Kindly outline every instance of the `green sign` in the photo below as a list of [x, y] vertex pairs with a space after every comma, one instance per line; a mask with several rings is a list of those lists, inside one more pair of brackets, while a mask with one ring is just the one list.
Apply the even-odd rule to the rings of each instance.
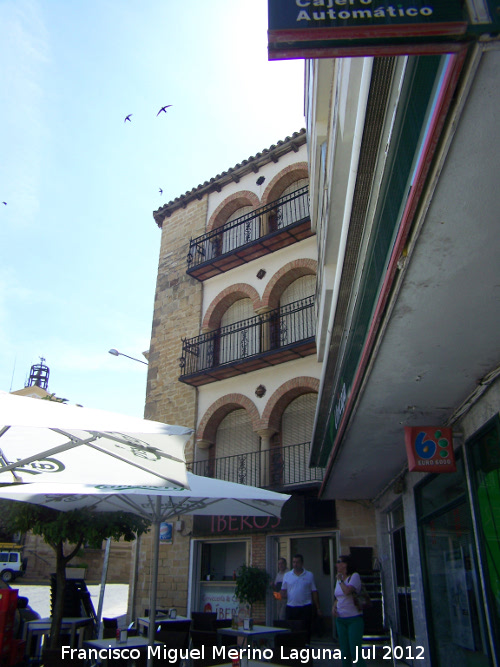
[[379, 27], [409, 25], [431, 25], [439, 23], [464, 23], [464, 15], [459, 0], [429, 0], [318, 0], [269, 0], [269, 32], [293, 29], [340, 28], [352, 26], [361, 29], [367, 26]]
[[408, 53], [435, 53], [456, 51], [474, 35], [498, 31], [500, 19], [499, 10], [500, 0], [345, 0], [268, 0], [269, 22], [269, 59], [277, 59], [291, 57], [329, 57], [341, 55], [394, 55]]

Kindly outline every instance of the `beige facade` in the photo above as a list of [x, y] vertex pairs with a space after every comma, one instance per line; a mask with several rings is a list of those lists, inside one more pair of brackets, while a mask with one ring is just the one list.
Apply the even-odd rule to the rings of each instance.
[[[298, 549], [305, 551], [306, 565], [315, 568], [325, 590], [330, 588], [334, 557], [344, 545], [337, 528], [345, 525], [345, 546], [372, 546], [375, 542], [374, 514], [365, 508], [346, 503], [321, 512], [314, 510], [323, 470], [308, 468], [308, 454], [321, 370], [316, 356], [314, 295], [316, 291], [318, 249], [314, 230], [310, 226], [306, 137], [302, 130], [160, 208], [153, 214], [162, 233], [151, 339], [145, 417], [192, 427], [196, 433], [187, 446], [187, 460], [194, 473], [270, 488], [293, 495], [293, 507], [277, 526], [256, 527], [224, 517], [202, 522], [184, 517], [181, 531], [174, 530], [172, 544], [160, 545], [158, 608], [175, 607], [182, 614], [211, 607], [216, 591], [229, 601], [237, 568], [242, 562], [267, 569], [273, 576], [278, 555], [290, 557]], [[151, 537], [146, 535], [136, 547], [130, 587], [130, 616], [143, 612], [149, 605]], [[253, 608], [254, 617], [271, 621], [275, 612], [271, 599]], [[362, 537], [353, 535], [349, 525], [354, 515], [367, 526]], [[322, 601], [323, 611], [329, 616], [331, 598], [325, 593]], [[217, 608], [220, 616], [230, 610]]]

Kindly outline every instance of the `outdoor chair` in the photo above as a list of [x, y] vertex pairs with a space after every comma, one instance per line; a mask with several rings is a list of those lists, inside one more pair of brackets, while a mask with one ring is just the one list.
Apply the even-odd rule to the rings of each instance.
[[[61, 648], [53, 649], [45, 648], [42, 652], [40, 667], [68, 667], [68, 659], [62, 659]], [[71, 665], [85, 665], [87, 661], [86, 660], [73, 657], [71, 660]]]
[[[155, 634], [155, 639], [163, 643], [167, 649], [189, 650], [189, 639], [190, 638], [189, 631], [175, 631], [167, 630], [164, 626]], [[181, 658], [179, 654], [176, 661], [167, 660], [169, 665], [179, 665]]]
[[190, 633], [192, 649], [201, 649], [203, 646], [205, 650], [205, 657], [198, 659], [192, 658], [192, 663], [193, 667], [210, 667], [228, 662], [227, 656], [225, 660], [221, 657], [214, 657], [213, 652], [213, 647], [219, 647], [217, 631], [211, 631], [195, 630], [191, 629]]
[[[300, 657], [288, 659], [286, 656], [290, 655], [291, 649], [295, 649], [299, 650], [307, 647], [308, 632], [304, 630], [292, 630], [292, 632], [285, 634], [276, 635], [274, 639], [274, 656], [272, 662], [276, 664], [285, 665], [292, 667], [302, 667], [305, 665], [312, 665], [312, 659], [305, 662]], [[282, 648], [284, 657], [281, 657], [282, 653]]]
[[103, 638], [105, 639], [112, 638], [116, 638], [116, 635], [118, 627], [118, 622], [117, 618], [106, 618], [102, 617], [103, 633]]
[[191, 628], [198, 631], [216, 631], [217, 627], [216, 623], [217, 619], [217, 614], [214, 612], [191, 612], [192, 623]]
[[163, 623], [159, 622], [159, 627], [162, 631], [169, 632], [184, 632], [189, 633], [191, 626], [191, 620], [187, 619], [188, 620], [182, 620], [170, 621]]

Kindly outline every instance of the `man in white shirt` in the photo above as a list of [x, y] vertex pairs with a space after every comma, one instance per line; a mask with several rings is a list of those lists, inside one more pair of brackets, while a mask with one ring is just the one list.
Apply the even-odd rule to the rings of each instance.
[[292, 559], [293, 569], [285, 573], [283, 580], [281, 591], [282, 599], [286, 600], [286, 620], [300, 620], [304, 622], [305, 628], [308, 633], [308, 642], [309, 644], [311, 630], [313, 607], [313, 603], [316, 609], [317, 614], [321, 616], [321, 611], [319, 601], [319, 595], [316, 586], [313, 574], [303, 567], [303, 557], [299, 554], [295, 554]]

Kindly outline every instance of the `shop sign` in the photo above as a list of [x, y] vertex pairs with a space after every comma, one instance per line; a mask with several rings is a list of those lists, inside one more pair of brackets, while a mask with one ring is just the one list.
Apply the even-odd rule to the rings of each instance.
[[293, 495], [282, 507], [281, 518], [272, 516], [235, 516], [219, 515], [207, 516], [199, 515], [193, 517], [193, 536], [221, 536], [278, 531], [287, 531], [308, 528], [319, 528], [332, 527], [336, 523], [335, 502], [331, 500], [319, 500], [314, 497], [305, 497], [297, 495]]
[[382, 55], [399, 55], [411, 53], [439, 53], [456, 51], [468, 33], [489, 32], [495, 29], [488, 0], [480, 0], [474, 4], [480, 4], [482, 12], [468, 12], [460, 0], [268, 0], [269, 31], [269, 60], [279, 59]]
[[452, 428], [437, 426], [421, 426], [417, 427], [405, 427], [405, 443], [408, 460], [408, 472], [447, 473], [456, 472], [456, 465], [453, 446]]
[[201, 609], [206, 612], [215, 612], [217, 615], [217, 619], [222, 620], [232, 619], [233, 615], [238, 613], [239, 607], [239, 602], [235, 595], [234, 587], [229, 588], [224, 585], [216, 585], [205, 586], [202, 582], [200, 596], [200, 601]]

